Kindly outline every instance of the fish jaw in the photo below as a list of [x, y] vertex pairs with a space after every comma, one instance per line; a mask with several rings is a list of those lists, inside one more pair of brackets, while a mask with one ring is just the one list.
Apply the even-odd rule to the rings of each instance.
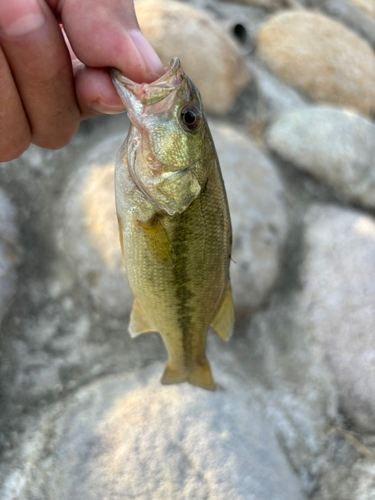
[[169, 68], [164, 75], [154, 82], [150, 84], [142, 83], [140, 84], [132, 81], [126, 77], [117, 69], [111, 68], [111, 73], [112, 81], [128, 113], [129, 118], [134, 126], [142, 133], [146, 131], [142, 123], [145, 117], [149, 116], [149, 111], [160, 114], [165, 113], [165, 109], [170, 103], [165, 101], [162, 106], [157, 107], [153, 106], [163, 101], [171, 94], [179, 89], [183, 80], [183, 73], [180, 66], [180, 62], [178, 58], [171, 59]]

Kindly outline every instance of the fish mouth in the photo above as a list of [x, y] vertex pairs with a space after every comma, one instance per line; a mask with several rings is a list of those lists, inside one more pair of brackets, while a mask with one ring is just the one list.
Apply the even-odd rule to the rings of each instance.
[[183, 82], [184, 76], [179, 58], [175, 57], [169, 62], [169, 67], [165, 68], [166, 73], [158, 79], [150, 84], [134, 82], [122, 74], [118, 69], [114, 68], [110, 69], [112, 80], [121, 98], [127, 109], [129, 109], [129, 105], [134, 104], [130, 102], [129, 93], [134, 97], [138, 99], [140, 103], [144, 106], [155, 104], [165, 98]]
[[[170, 78], [181, 66], [179, 58], [175, 57], [176, 58], [172, 58], [169, 64], [169, 67], [165, 68], [166, 73], [153, 82], [148, 85], [154, 86], [158, 86], [161, 84], [167, 83]], [[111, 73], [112, 77], [116, 79], [120, 82], [127, 85], [133, 85], [137, 86], [142, 85], [146, 84], [139, 84], [129, 79], [122, 74], [119, 70], [115, 68], [111, 68]]]

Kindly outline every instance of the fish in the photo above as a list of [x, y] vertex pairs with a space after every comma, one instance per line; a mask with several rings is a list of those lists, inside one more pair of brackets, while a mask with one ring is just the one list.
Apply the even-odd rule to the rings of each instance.
[[232, 231], [226, 192], [213, 140], [205, 116], [199, 91], [182, 69], [180, 59], [173, 58], [162, 77], [150, 84], [132, 82], [117, 69], [111, 68], [112, 81], [126, 108], [131, 125], [127, 136], [117, 155], [115, 173], [115, 195], [121, 247], [128, 282], [134, 298], [129, 327], [130, 336], [134, 337], [145, 332], [155, 331], [160, 333], [168, 354], [168, 361], [161, 380], [162, 384], [188, 383], [209, 390], [215, 390], [215, 384], [205, 352], [206, 336], [210, 325], [225, 342], [232, 335], [234, 316], [229, 270], [231, 255]]

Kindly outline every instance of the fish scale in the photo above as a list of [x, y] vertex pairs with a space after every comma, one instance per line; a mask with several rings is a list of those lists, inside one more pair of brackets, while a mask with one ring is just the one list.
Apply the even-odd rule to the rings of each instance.
[[[142, 106], [134, 102], [140, 93], [136, 84], [115, 72], [113, 78], [116, 87], [128, 110], [132, 123], [128, 137], [117, 155], [115, 179], [116, 203], [126, 274], [135, 299], [129, 329], [132, 336], [149, 331], [159, 331], [168, 352], [168, 362], [162, 381], [167, 384], [187, 381], [203, 388], [213, 390], [215, 386], [205, 354], [206, 331], [210, 324], [225, 341], [230, 337], [233, 324], [233, 308], [229, 276], [231, 225], [226, 195], [219, 165], [213, 142], [203, 111], [198, 91], [182, 71], [179, 61], [174, 59], [167, 74], [146, 88], [150, 103]], [[198, 126], [190, 131], [183, 121], [183, 109], [192, 109], [200, 119]], [[186, 158], [186, 164], [173, 168], [182, 158]], [[157, 163], [162, 171], [155, 172], [150, 166]], [[129, 153], [129, 141], [138, 146]], [[167, 161], [164, 171], [159, 153], [162, 149], [162, 161]], [[164, 132], [170, 128], [173, 140]], [[153, 97], [153, 85], [158, 96]], [[152, 148], [157, 139], [158, 148]], [[181, 134], [181, 141], [176, 140]]]

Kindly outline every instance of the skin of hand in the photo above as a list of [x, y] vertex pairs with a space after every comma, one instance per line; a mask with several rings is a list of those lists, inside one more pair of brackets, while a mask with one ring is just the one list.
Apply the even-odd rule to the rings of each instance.
[[80, 120], [102, 114], [111, 114], [123, 112], [124, 108], [115, 90], [106, 67], [115, 67], [133, 81], [149, 83], [165, 73], [161, 61], [141, 33], [136, 19], [133, 0], [0, 0], [0, 162], [8, 161], [18, 157], [27, 149], [30, 143], [49, 149], [58, 149], [68, 144], [78, 129]]

